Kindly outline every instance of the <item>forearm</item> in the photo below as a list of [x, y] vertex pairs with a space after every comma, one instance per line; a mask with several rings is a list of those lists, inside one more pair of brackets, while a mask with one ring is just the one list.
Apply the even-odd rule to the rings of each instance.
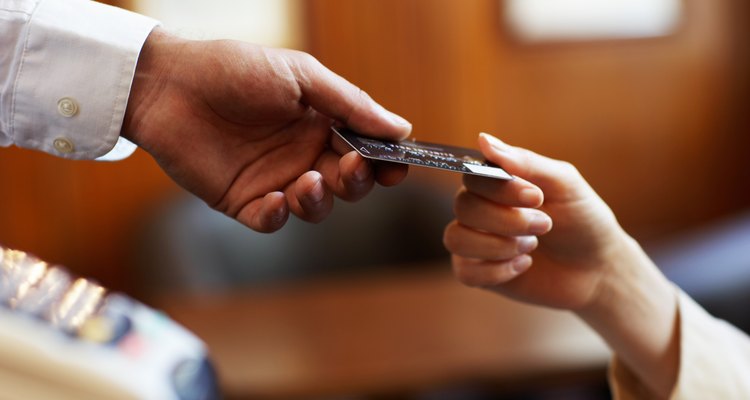
[[659, 398], [667, 398], [675, 386], [679, 370], [679, 325], [677, 309], [677, 295], [672, 286], [634, 240], [623, 232], [621, 243], [609, 259], [614, 260], [602, 281], [597, 299], [591, 306], [577, 312], [582, 319], [600, 334], [615, 352], [618, 358]]

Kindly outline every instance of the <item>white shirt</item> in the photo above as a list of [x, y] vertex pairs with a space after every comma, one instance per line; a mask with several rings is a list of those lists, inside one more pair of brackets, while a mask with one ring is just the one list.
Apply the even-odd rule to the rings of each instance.
[[128, 157], [136, 146], [119, 136], [139, 53], [148, 35], [158, 22], [144, 16], [88, 0], [0, 0], [0, 146], [16, 146], [44, 151], [57, 156], [73, 159], [100, 159], [113, 160]]

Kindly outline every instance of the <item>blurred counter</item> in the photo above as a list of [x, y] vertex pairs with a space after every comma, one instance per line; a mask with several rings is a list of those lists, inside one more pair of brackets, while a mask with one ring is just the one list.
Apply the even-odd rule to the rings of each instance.
[[228, 398], [299, 398], [352, 395], [393, 396], [480, 382], [490, 383], [496, 387], [534, 386], [553, 381], [603, 380], [610, 353], [602, 340], [571, 313], [524, 305], [487, 292], [462, 286], [448, 272], [451, 268], [447, 265], [439, 271], [423, 271], [288, 284], [242, 291], [184, 295], [165, 295], [155, 304], [206, 341], [216, 363], [224, 391]]

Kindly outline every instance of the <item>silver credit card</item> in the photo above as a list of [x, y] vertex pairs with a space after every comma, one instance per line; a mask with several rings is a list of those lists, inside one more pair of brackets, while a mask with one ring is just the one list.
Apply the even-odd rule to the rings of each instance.
[[513, 177], [500, 167], [487, 162], [478, 150], [446, 145], [408, 140], [397, 142], [381, 140], [362, 136], [347, 128], [333, 127], [331, 128], [335, 132], [363, 157], [374, 160], [407, 164], [433, 168], [511, 181]]

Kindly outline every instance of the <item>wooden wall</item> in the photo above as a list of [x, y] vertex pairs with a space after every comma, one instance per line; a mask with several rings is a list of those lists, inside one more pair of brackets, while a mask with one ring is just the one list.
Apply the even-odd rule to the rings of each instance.
[[641, 40], [523, 45], [502, 26], [500, 0], [310, 0], [311, 52], [327, 65], [366, 89], [373, 97], [413, 121], [416, 138], [473, 146], [478, 131], [493, 132], [508, 142], [574, 162], [619, 215], [624, 225], [641, 238], [653, 239], [718, 216], [737, 208], [739, 195], [747, 199], [747, 185], [737, 185], [738, 169], [748, 170], [747, 158], [732, 153], [748, 134], [737, 129], [737, 116], [728, 111], [738, 100], [735, 88], [739, 74], [731, 74], [740, 35], [747, 35], [730, 16], [741, 0], [685, 1], [685, 19], [677, 31], [669, 37]]
[[[683, 26], [671, 37], [635, 41], [527, 46], [514, 41], [500, 23], [499, 0], [310, 0], [304, 3], [309, 17], [308, 50], [333, 69], [364, 88], [385, 105], [413, 121], [417, 138], [471, 146], [478, 131], [494, 132], [507, 141], [575, 162], [619, 215], [625, 226], [642, 238], [653, 239], [733, 211], [750, 202], [748, 194], [747, 125], [745, 117], [748, 104], [746, 27], [735, 8], [746, 8], [743, 0], [685, 1], [687, 10]], [[143, 151], [120, 163], [72, 162], [17, 148], [0, 148], [0, 243], [39, 254], [46, 259], [72, 266], [77, 272], [97, 277], [110, 286], [127, 289], [132, 238], [156, 202], [179, 191]], [[438, 178], [451, 192], [458, 180], [441, 174]]]
[[129, 159], [115, 163], [99, 163], [91, 161], [68, 161], [45, 154], [13, 147], [0, 149], [0, 181], [2, 185], [0, 192], [0, 244], [34, 253], [47, 260], [69, 266], [74, 272], [96, 278], [109, 287], [128, 290], [131, 285], [128, 272], [131, 261], [133, 237], [156, 202], [178, 190], [145, 152], [139, 150]]

